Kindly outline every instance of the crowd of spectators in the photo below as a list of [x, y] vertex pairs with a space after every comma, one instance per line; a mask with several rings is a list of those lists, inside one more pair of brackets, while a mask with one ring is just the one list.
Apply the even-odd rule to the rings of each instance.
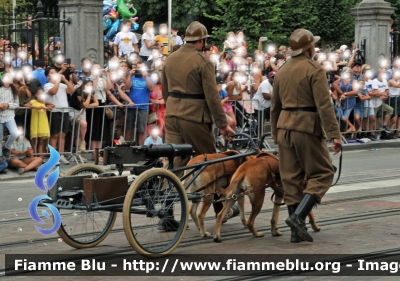
[[[10, 42], [7, 38], [0, 38], [0, 76], [0, 135], [3, 139], [4, 126], [8, 129], [9, 135], [2, 145], [2, 156], [0, 160], [0, 170], [8, 163], [3, 161], [11, 154], [8, 165], [17, 168], [19, 173], [35, 169], [41, 164], [33, 155], [47, 157], [47, 143], [57, 148], [61, 155], [60, 164], [69, 164], [63, 153], [72, 149], [81, 152], [93, 152], [97, 148], [101, 148], [123, 137], [128, 141], [135, 141], [138, 145], [162, 143], [162, 138], [165, 132], [164, 123], [165, 103], [161, 94], [161, 73], [168, 53], [178, 51], [183, 42], [177, 28], [172, 28], [170, 42], [167, 25], [162, 24], [155, 29], [153, 22], [149, 21], [144, 24], [140, 41], [135, 33], [130, 32], [131, 22], [127, 20], [122, 23], [121, 31], [117, 34], [111, 48], [105, 52], [105, 66], [86, 57], [82, 58], [80, 68], [73, 65], [60, 50], [63, 42], [50, 37], [46, 52], [45, 60], [34, 59], [29, 45]], [[397, 138], [400, 130], [400, 81], [399, 60], [394, 60], [391, 66], [386, 58], [380, 61], [380, 69], [375, 71], [357, 59], [359, 52], [354, 44], [349, 48], [344, 45], [338, 48], [331, 44], [323, 48], [317, 48], [313, 60], [322, 66], [325, 71], [334, 109], [343, 132], [357, 138]], [[217, 47], [206, 45], [204, 52], [215, 65], [216, 82], [230, 127], [237, 128], [244, 126], [244, 116], [251, 113], [257, 120], [259, 134], [265, 131], [265, 121], [269, 119], [270, 101], [273, 97], [273, 83], [275, 75], [284, 64], [291, 59], [291, 51], [289, 47], [267, 43], [265, 37], [260, 37], [257, 50], [250, 52], [243, 30], [227, 33], [221, 52]]]
[[[391, 66], [386, 58], [379, 60], [379, 69], [373, 70], [370, 66], [362, 62], [363, 58], [360, 52], [353, 43], [351, 47], [344, 45], [337, 49], [333, 43], [323, 47], [316, 47], [313, 60], [325, 70], [333, 107], [345, 137], [353, 139], [367, 138], [373, 141], [380, 139], [393, 139], [399, 137], [400, 121], [400, 87], [399, 83], [400, 75], [400, 59], [394, 58]], [[218, 54], [211, 54], [211, 58], [216, 64], [218, 69], [217, 84], [221, 84], [221, 97], [226, 113], [231, 119], [231, 126], [240, 125], [238, 115], [231, 112], [244, 111], [248, 113], [254, 113], [258, 120], [259, 132], [263, 132], [263, 125], [265, 120], [269, 119], [270, 101], [272, 97], [274, 76], [285, 63], [291, 59], [291, 49], [285, 46], [277, 46], [273, 44], [264, 44], [265, 37], [260, 38], [257, 50], [250, 54], [242, 31], [228, 32], [223, 51]], [[252, 98], [251, 108], [243, 106], [243, 102], [235, 103], [233, 109], [230, 101], [246, 100]]]

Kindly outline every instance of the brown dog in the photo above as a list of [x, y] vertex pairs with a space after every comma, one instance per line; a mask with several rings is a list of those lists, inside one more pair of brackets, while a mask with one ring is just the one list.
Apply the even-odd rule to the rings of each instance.
[[[197, 214], [197, 209], [200, 203], [193, 203], [190, 208], [190, 214], [194, 222], [199, 230], [202, 237], [210, 236], [211, 234], [205, 230], [204, 223], [204, 218], [214, 199], [215, 190], [215, 186], [221, 189], [221, 190], [229, 185], [230, 179], [231, 177], [242, 163], [249, 159], [255, 158], [250, 156], [226, 161], [210, 165], [197, 177], [187, 190], [188, 193], [199, 192], [209, 195], [203, 198], [202, 206], [198, 215]], [[240, 154], [240, 152], [233, 150], [215, 154], [211, 154], [199, 155], [190, 160], [187, 165], [191, 165], [203, 162], [207, 160], [214, 160], [226, 157]], [[191, 176], [184, 180], [184, 185], [193, 177]], [[185, 170], [185, 174], [189, 172], [189, 170]]]
[[[240, 211], [242, 223], [246, 227], [252, 232], [255, 237], [263, 237], [262, 233], [257, 231], [254, 227], [254, 222], [262, 207], [264, 202], [265, 192], [265, 187], [270, 187], [274, 189], [276, 195], [274, 205], [271, 222], [271, 234], [274, 236], [280, 236], [282, 235], [277, 228], [277, 224], [279, 216], [280, 204], [283, 200], [283, 189], [278, 179], [279, 165], [279, 161], [278, 157], [267, 152], [262, 152], [254, 159], [247, 161], [241, 165], [233, 175], [229, 186], [225, 189], [220, 189], [217, 185], [216, 188], [219, 193], [231, 199], [226, 201], [224, 207], [218, 215], [217, 218], [213, 236], [215, 242], [221, 242], [221, 237], [220, 230], [223, 218], [228, 210], [234, 205], [237, 199]], [[249, 197], [252, 207], [251, 213], [249, 218], [246, 222], [244, 207], [245, 194]], [[309, 215], [310, 222], [314, 231], [319, 231], [320, 227], [316, 223], [312, 210]]]

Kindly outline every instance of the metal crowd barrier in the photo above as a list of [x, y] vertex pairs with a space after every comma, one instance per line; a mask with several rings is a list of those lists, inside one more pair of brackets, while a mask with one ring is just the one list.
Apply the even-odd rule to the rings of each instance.
[[[240, 100], [229, 100], [225, 103], [231, 103], [233, 110], [233, 115], [237, 124], [236, 127], [236, 132], [241, 133], [247, 133], [257, 142], [261, 141], [261, 136], [265, 134], [271, 134], [271, 131], [267, 129], [270, 124], [267, 120], [269, 121], [270, 117], [264, 114], [265, 109], [259, 109], [264, 107], [260, 104], [258, 100], [252, 99], [244, 99]], [[267, 149], [271, 149], [269, 143], [264, 139], [263, 144]], [[254, 103], [258, 104], [259, 111], [254, 108]]]
[[[91, 123], [85, 125], [91, 129], [86, 131], [85, 140], [87, 147], [83, 153], [92, 153], [96, 149], [92, 147], [93, 133], [94, 126], [99, 126], [96, 130], [100, 129], [100, 147], [107, 145], [114, 147], [114, 135], [117, 126], [116, 121], [117, 121], [116, 114], [118, 105], [108, 105], [88, 108], [84, 111], [78, 111], [68, 107], [56, 109], [68, 114], [70, 121], [69, 131], [66, 135], [64, 142], [64, 151], [59, 153], [69, 160], [73, 160], [78, 164], [83, 162], [81, 151], [79, 151], [79, 145], [81, 137], [81, 120], [91, 120]], [[31, 124], [32, 112], [33, 109], [26, 107], [17, 107], [16, 112], [21, 111], [16, 115], [17, 125], [23, 127], [22, 135], [26, 137], [30, 141], [35, 152], [34, 156], [48, 156], [47, 145], [50, 143], [51, 133], [49, 138], [44, 138], [44, 152], [38, 154], [39, 141], [34, 142], [30, 136], [32, 126], [37, 126], [37, 132], [42, 122], [48, 122], [50, 131], [52, 124], [52, 116], [55, 112], [48, 109], [46, 121], [38, 118], [37, 124]], [[131, 107], [125, 104], [123, 108], [125, 112], [123, 115], [124, 118], [123, 123], [124, 125], [122, 137], [126, 140], [127, 109]], [[60, 146], [62, 142], [62, 130], [63, 122], [66, 117], [63, 113], [61, 116], [60, 134], [58, 140], [56, 149], [60, 152]], [[138, 115], [138, 111], [136, 111], [136, 121], [133, 130], [133, 137], [132, 141], [136, 141], [138, 134], [137, 125]], [[113, 115], [112, 119], [107, 118], [105, 108], [111, 108]], [[103, 109], [99, 120], [95, 118], [95, 110]], [[109, 126], [110, 135], [104, 135], [105, 130], [105, 126]], [[151, 103], [145, 104], [135, 104], [135, 107], [146, 105], [151, 105]], [[148, 124], [146, 122], [146, 130]]]
[[[390, 97], [386, 100], [382, 100], [382, 103], [377, 111], [374, 107], [365, 107], [365, 101], [361, 101], [360, 111], [359, 118], [357, 118], [355, 110], [356, 110], [356, 106], [349, 108], [349, 100], [353, 98], [356, 103], [358, 98], [359, 97], [346, 97], [347, 102], [345, 108], [340, 107], [341, 99], [338, 104], [333, 104], [338, 123], [341, 129], [342, 139], [346, 144], [347, 142], [345, 135], [361, 133], [367, 137], [368, 134], [373, 133], [379, 140], [381, 134], [384, 130], [383, 128], [385, 116], [388, 114], [384, 110], [385, 105], [389, 105], [393, 110], [393, 115], [392, 113], [389, 120], [386, 125], [390, 128], [392, 125], [392, 116], [395, 115], [395, 116], [400, 114], [400, 112], [396, 111], [400, 97], [398, 98]], [[348, 114], [348, 122], [343, 121], [343, 117], [344, 113], [349, 110], [351, 111]], [[355, 131], [350, 130], [349, 122], [355, 127]], [[370, 115], [370, 108], [374, 111], [374, 115]], [[393, 130], [397, 130], [395, 123]], [[368, 115], [365, 118], [364, 115]]]
[[[81, 119], [91, 120], [91, 124], [87, 124], [85, 139], [87, 146], [84, 153], [90, 153], [94, 152], [96, 147], [92, 147], [93, 133], [94, 126], [101, 131], [100, 143], [100, 147], [107, 145], [113, 147], [117, 144], [114, 143], [117, 126], [117, 122], [122, 123], [116, 119], [118, 105], [108, 105], [89, 108], [85, 111], [86, 119], [82, 111], [79, 112], [71, 108], [57, 108], [57, 110], [62, 110], [67, 113], [70, 120], [70, 134], [66, 135], [64, 151], [60, 153], [69, 160], [71, 159], [77, 163], [82, 163], [83, 161], [79, 147], [79, 142], [81, 138]], [[226, 101], [232, 104], [233, 111], [231, 115], [235, 117], [237, 123], [236, 132], [243, 132], [249, 134], [256, 141], [261, 141], [261, 136], [265, 134], [271, 134], [270, 128], [269, 117], [265, 118], [265, 110], [263, 109], [256, 111], [253, 104], [258, 102], [257, 100], [245, 99], [240, 101], [234, 100]], [[378, 112], [378, 116], [374, 118], [367, 117], [366, 123], [362, 113], [359, 122], [360, 128], [364, 130], [353, 132], [347, 132], [349, 128], [348, 122], [342, 126], [342, 135], [358, 133], [373, 133], [377, 134], [383, 131], [381, 124], [385, 117], [383, 112], [384, 104], [382, 104]], [[16, 124], [23, 125], [23, 135], [29, 139], [34, 147], [36, 157], [49, 155], [47, 151], [38, 154], [38, 141], [32, 143], [29, 130], [36, 124], [31, 124], [31, 108], [24, 107], [20, 107], [15, 110], [20, 113], [15, 118], [19, 120]], [[127, 140], [127, 113], [128, 105], [124, 105], [123, 124], [123, 128], [119, 132], [124, 139]], [[400, 112], [396, 111], [400, 97], [389, 99], [383, 102], [390, 105], [393, 109], [395, 115], [400, 115]], [[49, 122], [49, 128], [51, 128], [52, 117], [53, 111], [48, 111], [48, 120], [42, 120], [38, 119], [37, 125], [38, 129], [41, 122]], [[133, 137], [131, 141], [136, 141], [138, 136], [138, 123], [136, 121], [131, 133]], [[110, 120], [106, 117], [105, 108], [112, 108], [114, 117]], [[350, 122], [355, 126], [356, 119], [353, 107], [351, 116], [352, 118]], [[100, 119], [96, 119], [95, 110], [103, 109]], [[57, 150], [59, 151], [62, 138], [62, 134], [59, 135]], [[109, 134], [104, 136], [105, 126], [109, 126]], [[264, 138], [264, 148], [271, 149], [268, 143]], [[45, 140], [44, 148], [46, 149], [51, 137]], [[153, 104], [147, 103], [145, 104], [135, 104], [135, 106], [145, 105], [148, 106]], [[343, 123], [339, 115], [337, 115], [339, 124]], [[392, 117], [391, 117], [387, 127], [391, 127]], [[343, 110], [334, 105], [336, 114], [338, 109]], [[136, 111], [135, 121], [138, 119], [138, 111]], [[61, 126], [65, 117], [66, 116], [62, 115]], [[369, 128], [373, 120], [372, 130]], [[343, 137], [344, 142], [348, 141]], [[148, 125], [146, 122], [146, 131]], [[259, 104], [257, 108], [261, 108]], [[368, 109], [364, 108], [364, 112]], [[346, 110], [350, 108], [346, 107]]]

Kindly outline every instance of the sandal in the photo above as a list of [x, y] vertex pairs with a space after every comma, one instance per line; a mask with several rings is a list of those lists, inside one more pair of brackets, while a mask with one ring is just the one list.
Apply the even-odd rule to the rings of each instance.
[[354, 127], [350, 128], [346, 131], [349, 132], [355, 132], [356, 131]]

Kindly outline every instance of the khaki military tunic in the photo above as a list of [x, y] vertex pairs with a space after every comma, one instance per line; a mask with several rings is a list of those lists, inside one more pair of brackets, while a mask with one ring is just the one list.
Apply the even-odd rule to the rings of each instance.
[[[214, 135], [212, 131], [213, 119], [218, 127], [223, 127], [227, 126], [227, 120], [221, 102], [216, 83], [214, 66], [208, 57], [198, 52], [196, 48], [190, 46], [184, 45], [177, 51], [169, 55], [165, 63], [162, 74], [162, 91], [163, 97], [166, 102], [165, 127], [166, 127], [166, 143], [170, 143], [181, 144], [186, 143], [192, 145], [197, 154], [212, 153], [216, 152]], [[200, 99], [178, 98], [169, 95], [172, 93], [178, 93], [182, 95], [205, 95]], [[185, 165], [189, 159], [186, 159], [180, 163], [174, 162], [174, 167]]]
[[[273, 96], [271, 102], [271, 120], [272, 134], [277, 137], [280, 159], [280, 171], [285, 192], [284, 198], [287, 205], [294, 205], [299, 203], [303, 197], [304, 193], [308, 193], [314, 196], [319, 202], [331, 185], [334, 176], [334, 172], [325, 139], [341, 138], [339, 128], [330, 99], [329, 91], [324, 70], [316, 63], [308, 59], [304, 54], [292, 58], [280, 68], [275, 77], [273, 88]], [[308, 185], [303, 192], [302, 185], [305, 175], [309, 177]], [[298, 110], [301, 107], [303, 111]]]

